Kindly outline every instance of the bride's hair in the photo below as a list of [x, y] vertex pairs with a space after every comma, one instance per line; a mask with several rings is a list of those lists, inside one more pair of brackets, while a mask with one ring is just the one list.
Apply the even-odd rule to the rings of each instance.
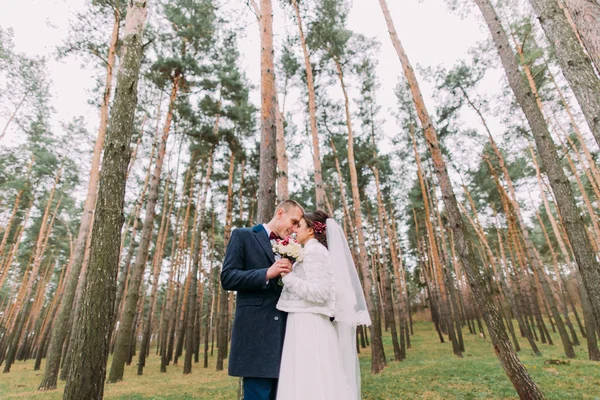
[[321, 210], [317, 210], [303, 214], [303, 218], [306, 222], [308, 228], [313, 228], [315, 238], [324, 246], [328, 249], [326, 230], [326, 222], [329, 217], [327, 213]]

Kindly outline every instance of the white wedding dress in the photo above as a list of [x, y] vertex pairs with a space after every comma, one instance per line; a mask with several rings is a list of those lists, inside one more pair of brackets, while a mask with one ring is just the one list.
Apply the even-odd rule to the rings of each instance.
[[[336, 328], [329, 318], [335, 315], [336, 285], [329, 252], [324, 246], [315, 239], [311, 239], [305, 244], [303, 261], [295, 264], [293, 271], [283, 278], [284, 287], [277, 308], [288, 313], [277, 395], [277, 400], [352, 400], [361, 397], [356, 392], [355, 384], [347, 379]], [[349, 356], [357, 359], [356, 355]]]

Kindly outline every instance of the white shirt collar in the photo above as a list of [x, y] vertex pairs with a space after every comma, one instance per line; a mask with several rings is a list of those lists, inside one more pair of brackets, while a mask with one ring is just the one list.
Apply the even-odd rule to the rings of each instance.
[[265, 230], [268, 237], [270, 237], [271, 231], [267, 225], [268, 224], [262, 224]]

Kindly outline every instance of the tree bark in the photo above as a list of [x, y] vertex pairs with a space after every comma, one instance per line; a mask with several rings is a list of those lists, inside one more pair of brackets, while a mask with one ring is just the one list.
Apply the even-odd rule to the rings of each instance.
[[[548, 302], [559, 331], [565, 353], [568, 358], [575, 358], [575, 353], [564, 324], [561, 318], [549, 285], [542, 271], [543, 267], [536, 256], [532, 241], [529, 237], [529, 231], [524, 221], [520, 207], [516, 197], [516, 192], [503, 158], [502, 154], [488, 131], [490, 142], [498, 160], [508, 187], [510, 196], [506, 193], [506, 197], [510, 200], [514, 214], [520, 230], [531, 267], [540, 279], [540, 284]], [[540, 317], [540, 325], [543, 326], [543, 321]]]
[[181, 78], [181, 75], [176, 75], [173, 80], [173, 86], [171, 92], [169, 109], [159, 146], [156, 162], [151, 180], [145, 212], [144, 222], [141, 232], [141, 237], [130, 279], [130, 286], [125, 301], [125, 308], [121, 317], [117, 334], [114, 354], [108, 379], [108, 383], [114, 383], [123, 379], [124, 369], [131, 344], [130, 340], [139, 297], [139, 290], [146, 265], [154, 224], [155, 210], [158, 197], [162, 170], [175, 104]]
[[[335, 145], [331, 138], [330, 143], [333, 153], [337, 173], [338, 181], [338, 187], [340, 191], [340, 196], [345, 217], [348, 222], [350, 230], [350, 235], [353, 240], [357, 237], [355, 225], [350, 213], [348, 203], [346, 197], [346, 191], [340, 166], [339, 159]], [[354, 246], [351, 247], [354, 249]]]
[[[214, 146], [209, 156], [206, 173], [198, 206], [199, 208], [197, 226], [192, 249], [193, 258], [191, 271], [189, 275], [190, 279], [190, 287], [188, 293], [187, 309], [186, 310], [187, 315], [186, 346], [186, 350], [183, 373], [187, 374], [191, 373], [192, 367], [192, 358], [194, 351], [193, 347], [194, 335], [194, 328], [197, 299], [197, 287], [198, 281], [197, 277], [200, 263], [202, 258], [202, 235], [208, 190], [210, 185], [212, 174], [212, 170], [214, 159]], [[219, 119], [217, 119], [214, 130], [218, 133], [218, 123]]]
[[[26, 189], [21, 189], [17, 194], [15, 198], [13, 209], [6, 225], [4, 229], [2, 240], [0, 243], [0, 268], [2, 265], [4, 251], [14, 220], [20, 205], [20, 201]], [[28, 186], [34, 158], [33, 155], [28, 167], [27, 178]], [[0, 282], [0, 288], [2, 285]], [[10, 266], [8, 264], [7, 268]]]
[[276, 120], [277, 104], [275, 86], [273, 36], [273, 15], [271, 0], [261, 0], [260, 5], [261, 16], [260, 21], [261, 43], [261, 126], [260, 159], [258, 200], [258, 209], [257, 222], [266, 223], [272, 218], [276, 205], [276, 189], [275, 185], [277, 178]]
[[[187, 232], [189, 217], [194, 190], [195, 185], [190, 184], [187, 205], [183, 225], [180, 234], [177, 230], [181, 214], [181, 208], [178, 212], [176, 227], [174, 234], [178, 239], [176, 244], [173, 244], [172, 253], [172, 260], [171, 267], [167, 281], [167, 287], [165, 311], [163, 317], [161, 339], [162, 340], [161, 349], [161, 361], [160, 372], [167, 373], [166, 368], [170, 361], [171, 351], [172, 346], [171, 341], [171, 333], [174, 329], [173, 321], [177, 311], [177, 306], [173, 307], [173, 303], [177, 304], [175, 288], [177, 284], [175, 278], [180, 262], [179, 257], [183, 250], [185, 239]], [[190, 179], [194, 180], [195, 168], [190, 168], [187, 175], [184, 190], [188, 187], [187, 183]]]
[[594, 0], [564, 0], [564, 4], [573, 19], [580, 37], [591, 59], [595, 66], [597, 71], [600, 71], [600, 5]]
[[53, 323], [55, 323], [55, 317], [58, 310], [57, 303], [58, 298], [63, 296], [64, 286], [63, 284], [66, 271], [66, 267], [63, 267], [63, 271], [60, 278], [55, 294], [55, 298], [51, 304], [48, 311], [46, 320], [41, 329], [41, 336], [39, 342], [38, 352], [36, 355], [36, 362], [34, 368], [36, 371], [40, 369], [42, 358], [46, 356], [47, 352], [48, 339], [52, 328]]
[[[220, 291], [219, 320], [219, 327], [217, 335], [217, 340], [218, 348], [216, 368], [217, 371], [222, 371], [224, 359], [227, 357], [229, 340], [228, 336], [229, 316], [229, 306], [228, 302], [229, 296], [229, 292], [220, 287]], [[227, 248], [228, 243], [231, 236], [232, 222], [233, 198], [234, 162], [236, 156], [232, 151], [230, 158], [229, 165], [229, 176], [227, 196], [226, 214], [224, 232], [224, 248]]]
[[111, 324], [114, 312], [113, 305], [115, 298], [121, 230], [123, 223], [123, 208], [127, 168], [130, 156], [130, 144], [137, 99], [137, 89], [143, 50], [142, 43], [142, 34], [147, 12], [146, 2], [129, 1], [124, 31], [121, 63], [117, 76], [116, 92], [111, 114], [100, 178], [99, 191], [93, 230], [90, 262], [83, 292], [82, 307], [76, 326], [75, 353], [81, 356], [75, 358], [69, 372], [63, 397], [65, 400], [96, 399], [101, 400], [103, 396]]
[[[569, 117], [569, 119], [584, 153], [589, 167], [592, 171], [596, 184], [600, 189], [600, 172], [595, 161], [592, 156], [585, 139], [583, 137], [582, 133], [576, 120], [575, 119], [572, 109], [565, 98], [563, 92], [560, 88], [555, 79], [550, 69], [547, 69], [549, 77], [552, 82], [554, 87], [558, 94], [561, 102], [565, 109]], [[557, 121], [557, 125], [561, 126], [560, 125]]]
[[[385, 0], [379, 0], [387, 24], [391, 39], [397, 52], [410, 87], [412, 95], [432, 158], [449, 220], [449, 225], [452, 229], [460, 261], [468, 277], [474, 296], [480, 303], [480, 307], [488, 328], [497, 355], [505, 371], [522, 399], [541, 399], [545, 397], [533, 381], [522, 363], [519, 359], [509, 339], [500, 315], [487, 289], [483, 278], [480, 274], [478, 268], [457, 203], [456, 199], [432, 122], [427, 111], [413, 70], [406, 54], [398, 38]], [[475, 0], [479, 2], [486, 0]]]
[[6, 358], [3, 373], [8, 373], [15, 359], [17, 348], [21, 338], [24, 325], [31, 311], [32, 305], [31, 298], [34, 293], [40, 272], [43, 254], [47, 243], [47, 239], [50, 233], [48, 226], [48, 221], [53, 200], [54, 195], [62, 173], [62, 166], [56, 176], [54, 184], [50, 192], [48, 202], [41, 220], [41, 224], [31, 265], [31, 270], [26, 284], [23, 282], [25, 289], [21, 304], [17, 303], [18, 316], [17, 319], [19, 323], [15, 325], [14, 332], [11, 333], [12, 337]]
[[279, 109], [278, 104], [276, 107], [276, 141], [277, 163], [277, 184], [276, 188], [277, 192], [277, 201], [278, 203], [283, 201], [289, 199], [288, 170], [288, 160], [286, 148], [284, 122], [284, 114]]
[[386, 363], [382, 339], [381, 325], [378, 319], [377, 303], [373, 289], [373, 282], [369, 268], [368, 254], [366, 248], [363, 224], [361, 202], [358, 185], [358, 180], [355, 160], [354, 157], [354, 143], [349, 100], [343, 77], [343, 71], [339, 60], [334, 60], [335, 62], [338, 76], [345, 100], [346, 121], [348, 133], [348, 162], [350, 173], [353, 203], [355, 211], [355, 223], [360, 251], [359, 259], [358, 259], [360, 271], [362, 272], [365, 297], [369, 313], [373, 319], [373, 323], [370, 328], [371, 332], [372, 352], [372, 358], [371, 369], [372, 373], [378, 373], [382, 371]]
[[121, 18], [120, 13], [115, 12], [112, 33], [107, 60], [105, 88], [100, 115], [100, 125], [92, 159], [87, 195], [82, 215], [78, 234], [72, 258], [70, 262], [65, 289], [56, 320], [53, 325], [49, 343], [44, 374], [38, 390], [46, 390], [55, 389], [61, 361], [62, 349], [70, 327], [69, 322], [73, 308], [73, 304], [81, 272], [86, 245], [90, 231], [97, 199], [100, 163], [108, 124], [108, 116], [117, 46], [119, 38], [119, 29]]
[[[524, 262], [520, 257], [512, 256], [513, 262], [513, 274], [508, 274], [515, 281], [513, 285], [516, 293], [515, 299], [516, 305], [520, 311], [517, 317], [517, 320], [523, 334], [527, 339], [535, 355], [540, 356], [542, 355], [537, 346], [534, 340], [532, 331], [527, 321], [527, 316], [531, 314], [531, 310], [526, 307], [531, 304], [529, 300], [525, 295], [526, 291], [522, 289], [522, 273], [517, 269], [519, 265], [523, 269]], [[501, 185], [493, 167], [490, 161], [486, 159], [499, 193], [506, 218], [508, 227], [508, 237], [507, 242], [511, 253], [518, 253], [515, 236], [513, 232], [514, 224], [511, 219], [511, 213], [508, 199], [506, 193]], [[502, 238], [499, 235], [499, 240]]]
[[495, 11], [489, 0], [475, 0], [486, 21], [498, 50], [508, 80], [518, 102], [523, 110], [531, 128], [540, 156], [543, 168], [548, 176], [576, 259], [596, 317], [600, 314], [600, 265], [596, 259], [591, 243], [587, 235], [585, 226], [579, 211], [569, 182], [563, 169], [555, 147], [542, 114], [536, 103], [535, 99], [522, 77], [505, 31], [501, 24]]
[[[390, 222], [385, 209], [384, 210], [384, 218], [387, 235], [391, 239], [390, 250], [396, 283], [398, 296], [398, 317], [400, 324], [400, 334], [401, 340], [400, 347], [402, 360], [406, 358], [406, 349], [410, 347], [410, 326], [407, 316], [407, 310], [409, 313], [408, 300], [408, 294], [405, 271], [402, 259], [402, 250], [399, 242], [399, 238], [394, 226], [394, 222]], [[403, 326], [406, 329], [402, 331]], [[391, 205], [389, 208], [392, 209]]]
[[[373, 165], [372, 169], [375, 180], [377, 195], [378, 212], [379, 234], [381, 242], [382, 270], [382, 276], [384, 291], [384, 309], [386, 314], [386, 318], [390, 326], [394, 356], [396, 361], [401, 361], [405, 358], [398, 340], [398, 335], [395, 317], [395, 309], [392, 294], [391, 278], [389, 273], [388, 252], [385, 245], [386, 240], [385, 219], [383, 205], [383, 200], [380, 187], [379, 176], [379, 172], [377, 167]], [[387, 238], [391, 248], [392, 246], [392, 237], [388, 236]], [[402, 326], [401, 321], [398, 321], [400, 326]]]
[[316, 195], [316, 209], [324, 209], [325, 203], [325, 194], [322, 175], [318, 131], [317, 126], [315, 93], [312, 67], [302, 25], [302, 20], [297, 0], [292, 0], [292, 4], [294, 8], [304, 58], [308, 93], [309, 114], [313, 153], [314, 175]]
[[[147, 350], [150, 344], [150, 340], [152, 328], [152, 323], [154, 315], [156, 303], [156, 298], [164, 253], [164, 247], [169, 231], [170, 225], [169, 221], [173, 205], [173, 200], [169, 207], [168, 189], [169, 191], [170, 175], [165, 182], [164, 194], [162, 212], [163, 213], [160, 228], [157, 236], [157, 240], [153, 262], [154, 269], [152, 275], [152, 287], [148, 303], [149, 304], [148, 311], [143, 321], [143, 327], [142, 329], [143, 335], [139, 354], [137, 375], [142, 375], [145, 365]], [[173, 192], [173, 197], [176, 195]]]
[[[18, 251], [21, 240], [26, 227], [33, 208], [34, 202], [32, 198], [28, 207], [27, 212], [19, 230], [15, 238], [14, 243], [8, 257], [4, 263], [2, 270], [2, 275], [0, 278], [0, 287], [2, 287], [7, 277], [13, 260]], [[0, 354], [0, 361], [1, 359], [1, 353]], [[23, 289], [23, 286], [20, 287]]]
[[532, 147], [530, 150], [536, 171], [537, 180], [539, 184], [541, 197], [555, 236], [565, 262], [568, 266], [575, 278], [581, 301], [581, 305], [586, 323], [585, 330], [582, 329], [582, 335], [587, 336], [588, 354], [590, 360], [600, 361], [600, 351], [596, 339], [596, 322], [586, 290], [581, 281], [581, 276], [578, 270], [572, 264], [571, 256], [563, 240], [557, 223], [555, 219], [545, 192], [541, 172]]
[[[429, 191], [426, 185], [419, 155], [417, 149], [417, 144], [413, 132], [412, 132], [414, 152], [418, 171], [418, 177], [420, 184], [424, 205], [424, 217], [428, 240], [432, 270], [431, 275], [432, 280], [435, 284], [439, 298], [438, 305], [439, 305], [438, 314], [443, 320], [442, 331], [446, 331], [452, 344], [454, 354], [462, 359], [462, 353], [457, 338], [452, 318], [452, 307], [446, 292], [446, 285], [444, 277], [442, 275], [442, 271], [445, 267], [440, 259], [443, 252], [438, 246], [436, 235], [431, 222], [432, 215], [430, 209]], [[431, 193], [431, 197], [435, 196]], [[445, 310], [441, 309], [445, 306]], [[411, 125], [411, 131], [413, 130]]]
[[[276, 122], [276, 134], [275, 138], [276, 144], [276, 163], [277, 167], [276, 174], [277, 178], [276, 185], [276, 199], [278, 203], [288, 199], [289, 198], [288, 175], [288, 159], [286, 151], [284, 122], [285, 118], [285, 95], [283, 107], [281, 111], [278, 103], [277, 90], [275, 84], [273, 69], [268, 70], [268, 61], [264, 70], [266, 74], [273, 73], [273, 98], [275, 102]], [[265, 49], [263, 43], [270, 41], [271, 54], [273, 53], [272, 40], [272, 7], [269, 1], [268, 9], [270, 21], [265, 21], [265, 24], [269, 24], [270, 28], [264, 30], [261, 11], [255, 0], [248, 0], [250, 4], [259, 24], [259, 30], [261, 38], [261, 97], [262, 95], [263, 62], [262, 53]], [[270, 58], [270, 66], [274, 65], [273, 54], [265, 56]], [[249, 212], [250, 225], [253, 223], [252, 212]], [[270, 32], [271, 39], [265, 38], [268, 32]], [[263, 123], [261, 118], [261, 136]], [[272, 165], [270, 164], [265, 168], [269, 169]], [[269, 215], [265, 222], [271, 218]], [[261, 137], [261, 147], [262, 145], [262, 135]]]
[[600, 81], [589, 58], [580, 43], [575, 32], [570, 25], [566, 15], [559, 5], [558, 0], [529, 0], [547, 37], [555, 51], [557, 60], [579, 104], [596, 142], [600, 145]]

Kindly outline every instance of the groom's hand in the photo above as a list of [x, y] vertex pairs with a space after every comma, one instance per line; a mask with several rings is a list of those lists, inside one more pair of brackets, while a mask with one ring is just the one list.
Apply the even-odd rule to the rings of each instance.
[[292, 264], [289, 259], [282, 258], [274, 263], [267, 271], [266, 278], [268, 280], [272, 279], [282, 274], [286, 274], [292, 271]]

